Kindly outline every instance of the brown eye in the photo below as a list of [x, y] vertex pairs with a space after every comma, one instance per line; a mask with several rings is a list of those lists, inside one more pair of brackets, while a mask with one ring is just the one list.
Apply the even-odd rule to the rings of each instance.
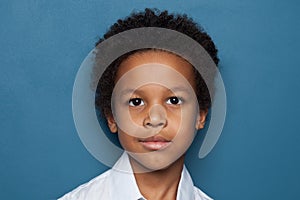
[[182, 103], [182, 100], [177, 97], [171, 97], [167, 100], [167, 104], [177, 105]]
[[140, 98], [133, 98], [129, 100], [129, 106], [133, 106], [133, 107], [137, 106], [141, 106], [145, 104], [144, 103], [142, 99]]

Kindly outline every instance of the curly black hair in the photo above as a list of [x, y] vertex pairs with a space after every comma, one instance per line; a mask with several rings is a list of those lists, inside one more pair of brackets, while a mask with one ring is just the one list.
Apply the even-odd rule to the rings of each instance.
[[[201, 26], [194, 22], [192, 18], [187, 17], [187, 15], [171, 14], [166, 10], [161, 12], [157, 9], [151, 9], [147, 8], [143, 11], [139, 12], [134, 12], [124, 19], [120, 19], [114, 24], [110, 28], [104, 35], [104, 36], [97, 41], [96, 45], [96, 49], [99, 44], [105, 40], [119, 33], [132, 29], [144, 27], [157, 27], [171, 29], [183, 33], [196, 41], [206, 50], [217, 66], [219, 61], [217, 54], [217, 50], [210, 36], [205, 32]], [[149, 51], [152, 49], [140, 49], [124, 54], [118, 58], [108, 66], [97, 83], [95, 102], [96, 110], [100, 112], [104, 117], [112, 115], [111, 104], [111, 98], [114, 87], [116, 75], [119, 65], [131, 55], [144, 51]], [[211, 106], [211, 98], [207, 87], [203, 79], [197, 70], [194, 67], [196, 86], [196, 95], [198, 99], [200, 109], [208, 110]], [[101, 55], [96, 53], [96, 60], [101, 58]], [[97, 68], [96, 64], [93, 68]]]

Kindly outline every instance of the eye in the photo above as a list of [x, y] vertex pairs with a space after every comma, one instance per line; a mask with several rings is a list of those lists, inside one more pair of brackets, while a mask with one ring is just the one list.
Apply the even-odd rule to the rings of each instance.
[[177, 105], [182, 104], [182, 100], [177, 97], [170, 97], [167, 101], [166, 103], [168, 104]]
[[129, 106], [134, 106], [132, 107], [140, 106], [144, 105], [144, 101], [140, 98], [133, 98], [129, 100]]

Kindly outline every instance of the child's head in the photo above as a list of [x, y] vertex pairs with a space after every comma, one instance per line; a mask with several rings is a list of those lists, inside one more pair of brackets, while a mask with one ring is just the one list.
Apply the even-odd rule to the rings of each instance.
[[[184, 34], [190, 37], [200, 44], [207, 52], [211, 57], [217, 66], [219, 60], [217, 54], [217, 50], [209, 35], [197, 24], [190, 18], [185, 15], [176, 15], [170, 14], [166, 11], [160, 12], [155, 10], [145, 9], [144, 12], [133, 13], [124, 20], [118, 20], [107, 32], [96, 44], [97, 45], [114, 35], [131, 29], [143, 27], [160, 27], [175, 30]], [[111, 114], [111, 96], [114, 86], [115, 78], [119, 65], [131, 55], [141, 52], [146, 50], [136, 50], [121, 56], [108, 66], [106, 71], [103, 74], [97, 86], [96, 108], [104, 115]], [[203, 79], [196, 69], [195, 74], [197, 84], [196, 91], [197, 98], [201, 109], [209, 109], [211, 105], [211, 99], [206, 85]], [[101, 53], [99, 53], [99, 57], [101, 57]]]
[[[211, 99], [206, 84], [197, 70], [187, 61], [181, 57], [165, 50], [153, 49], [142, 49], [127, 53], [110, 64], [103, 74], [97, 86], [96, 103], [96, 108], [100, 110], [103, 115], [107, 119], [109, 127], [112, 132], [118, 132], [120, 142], [124, 149], [132, 153], [132, 157], [143, 167], [154, 170], [164, 168], [177, 160], [183, 155], [193, 140], [195, 132], [199, 129], [203, 128], [207, 111], [210, 107], [211, 103]], [[118, 33], [135, 28], [146, 27], [158, 27], [172, 29], [183, 33], [189, 36], [202, 45], [212, 58], [217, 65], [218, 62], [217, 51], [210, 37], [195, 23], [184, 15], [180, 16], [169, 15], [167, 11], [159, 13], [146, 8], [145, 12], [135, 13], [124, 20], [118, 20], [97, 44], [110, 37]]]

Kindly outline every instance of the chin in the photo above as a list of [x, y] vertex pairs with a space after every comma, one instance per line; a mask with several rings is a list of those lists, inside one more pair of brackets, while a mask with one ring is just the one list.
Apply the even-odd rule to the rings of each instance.
[[130, 156], [132, 159], [132, 164], [134, 167], [134, 172], [136, 173], [140, 173], [158, 171], [163, 170], [168, 168], [174, 164], [178, 162], [175, 162], [180, 158], [176, 157], [173, 157], [175, 158], [168, 156], [169, 157], [164, 157], [158, 156], [154, 154], [144, 155], [146, 154], [132, 154], [131, 152]]

